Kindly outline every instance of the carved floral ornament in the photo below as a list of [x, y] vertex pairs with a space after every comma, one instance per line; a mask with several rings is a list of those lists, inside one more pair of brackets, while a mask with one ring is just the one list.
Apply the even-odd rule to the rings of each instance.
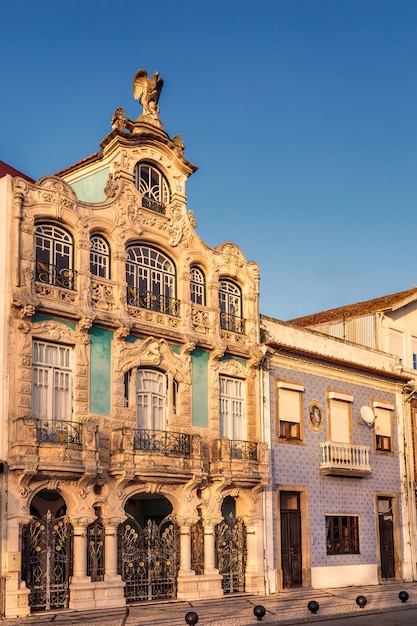
[[156, 366], [167, 372], [171, 373], [181, 382], [190, 384], [191, 380], [191, 359], [189, 355], [177, 355], [165, 340], [150, 337], [142, 341], [138, 340], [134, 343], [117, 342], [115, 346], [116, 352], [115, 357], [116, 371], [126, 371], [134, 367]]

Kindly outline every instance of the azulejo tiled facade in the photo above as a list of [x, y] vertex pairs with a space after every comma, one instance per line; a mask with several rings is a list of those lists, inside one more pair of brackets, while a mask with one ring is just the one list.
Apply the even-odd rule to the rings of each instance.
[[[158, 102], [162, 79], [140, 70], [134, 78], [134, 95], [143, 104], [143, 113], [133, 122], [118, 108], [99, 152], [53, 176], [35, 182], [14, 171], [0, 179], [2, 215], [2, 344], [6, 347], [2, 361], [1, 518], [1, 613], [9, 617], [61, 608], [90, 609], [165, 598], [213, 598], [236, 592], [269, 593], [291, 586], [328, 586], [356, 582], [376, 582], [383, 578], [413, 577], [404, 492], [404, 406], [402, 393], [410, 377], [396, 370], [396, 358], [259, 316], [259, 274], [257, 264], [247, 259], [235, 243], [227, 242], [211, 249], [196, 233], [196, 218], [186, 205], [186, 181], [198, 169], [186, 159], [181, 136], [169, 137], [160, 120]], [[378, 427], [363, 420], [361, 408], [378, 417]], [[392, 554], [381, 553], [382, 537], [388, 539]]]

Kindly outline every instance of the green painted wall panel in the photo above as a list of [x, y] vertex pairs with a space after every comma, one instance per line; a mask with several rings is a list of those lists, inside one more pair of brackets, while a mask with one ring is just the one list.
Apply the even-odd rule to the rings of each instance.
[[192, 422], [193, 426], [208, 427], [208, 367], [209, 353], [201, 350], [194, 350], [191, 355], [192, 371]]
[[89, 331], [90, 337], [90, 412], [103, 415], [110, 415], [111, 411], [111, 342], [114, 334], [111, 331], [92, 326]]
[[52, 321], [56, 323], [59, 323], [67, 325], [70, 328], [75, 331], [76, 329], [76, 323], [74, 322], [56, 318], [49, 316], [42, 315], [38, 314], [35, 314], [32, 318], [32, 322]]
[[87, 176], [75, 182], [71, 183], [71, 186], [74, 190], [78, 199], [86, 202], [97, 203], [106, 200], [106, 196], [104, 192], [110, 170], [111, 168], [107, 167], [93, 174]]

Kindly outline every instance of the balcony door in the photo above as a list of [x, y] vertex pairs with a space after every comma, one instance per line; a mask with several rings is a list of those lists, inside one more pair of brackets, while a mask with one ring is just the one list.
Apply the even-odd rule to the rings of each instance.
[[162, 431], [166, 430], [167, 381], [167, 378], [165, 374], [156, 370], [148, 369], [137, 369], [136, 394], [137, 412], [138, 428], [154, 431]]
[[35, 340], [33, 346], [32, 374], [33, 378], [32, 409], [33, 415], [42, 421], [42, 428], [52, 429], [58, 421], [72, 421], [72, 347]]
[[220, 376], [220, 437], [232, 440], [241, 441], [246, 439], [245, 409], [244, 396], [244, 392], [245, 384], [243, 380], [226, 376]]

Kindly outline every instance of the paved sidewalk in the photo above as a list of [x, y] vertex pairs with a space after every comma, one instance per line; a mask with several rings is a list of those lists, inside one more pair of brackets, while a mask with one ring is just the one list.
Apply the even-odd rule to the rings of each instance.
[[[286, 590], [270, 596], [240, 595], [227, 596], [218, 600], [185, 602], [180, 601], [145, 603], [129, 606], [127, 612], [123, 609], [105, 609], [92, 611], [76, 612], [70, 610], [38, 614], [27, 618], [0, 620], [0, 626], [45, 626], [52, 623], [64, 626], [184, 626], [186, 613], [193, 611], [198, 615], [198, 626], [251, 626], [256, 624], [281, 625], [289, 626], [293, 624], [318, 624], [328, 622], [336, 617], [340, 618], [345, 616], [347, 620], [355, 615], [392, 610], [406, 610], [410, 606], [417, 607], [417, 583], [402, 583], [394, 582], [375, 586], [353, 587], [319, 590], [308, 589]], [[253, 610], [256, 605], [264, 605], [266, 613], [261, 622], [256, 619]], [[320, 608], [316, 615], [311, 614], [307, 607], [309, 600], [317, 600]], [[356, 598], [360, 594], [367, 598], [367, 605], [362, 610], [356, 603]], [[401, 590], [409, 592], [409, 601], [405, 604], [400, 602], [398, 595]]]

